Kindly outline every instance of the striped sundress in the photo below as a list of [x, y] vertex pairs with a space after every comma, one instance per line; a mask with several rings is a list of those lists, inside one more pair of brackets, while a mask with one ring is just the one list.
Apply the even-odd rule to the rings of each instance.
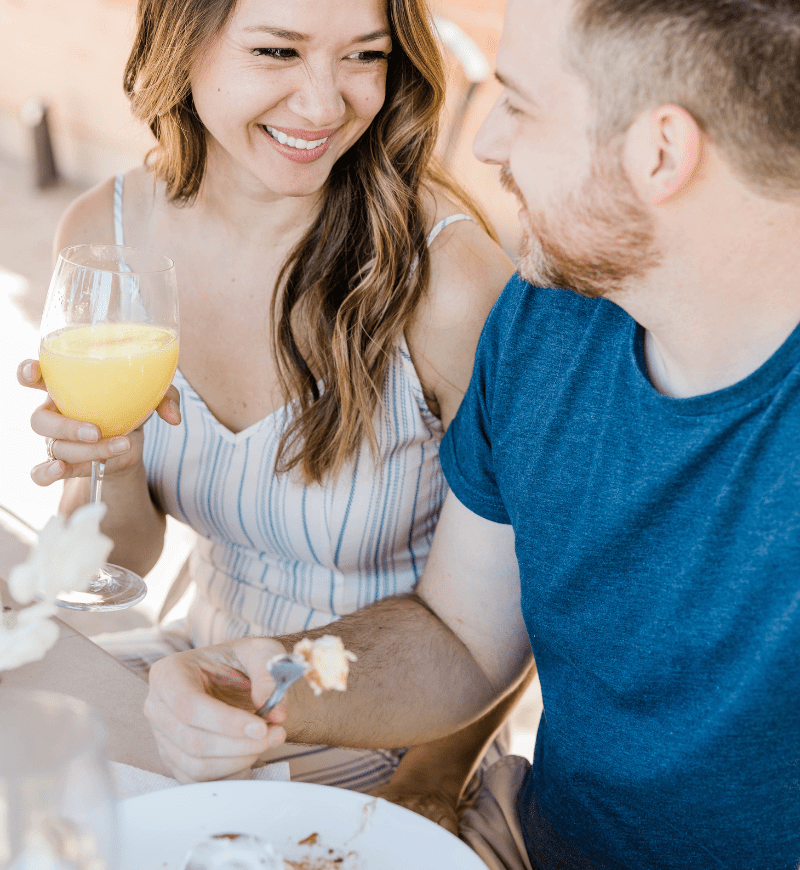
[[[404, 338], [393, 350], [383, 389], [382, 404], [374, 419], [379, 448], [377, 465], [366, 446], [335, 479], [320, 485], [305, 485], [292, 473], [278, 475], [273, 472], [279, 436], [292, 410], [286, 405], [238, 434], [221, 425], [179, 370], [173, 380], [181, 396], [182, 423], [173, 427], [154, 414], [145, 425], [144, 460], [151, 495], [159, 509], [192, 527], [199, 535], [188, 565], [196, 590], [186, 619], [168, 626], [103, 636], [103, 646], [140, 672], [167, 653], [247, 635], [274, 636], [323, 626], [385, 596], [411, 592], [424, 569], [446, 487], [438, 456], [443, 426], [427, 405]], [[269, 760], [289, 760], [293, 778], [366, 791], [389, 779], [403, 750], [370, 751], [286, 745], [275, 750]], [[116, 244], [124, 244], [122, 213], [123, 176], [116, 177], [114, 221]], [[428, 245], [447, 224], [470, 217], [455, 214], [438, 223], [428, 237]]]

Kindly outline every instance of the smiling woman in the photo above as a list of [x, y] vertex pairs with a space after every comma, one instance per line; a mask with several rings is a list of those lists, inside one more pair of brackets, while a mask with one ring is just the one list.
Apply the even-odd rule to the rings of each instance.
[[[63, 218], [56, 245], [107, 241], [156, 248], [174, 259], [178, 276], [182, 332], [178, 374], [157, 415], [129, 436], [112, 440], [57, 413], [49, 399], [33, 417], [35, 431], [54, 439], [54, 461], [32, 470], [38, 484], [66, 480], [62, 509], [69, 513], [87, 499], [86, 473], [92, 458], [108, 459], [103, 497], [109, 508], [103, 529], [115, 542], [112, 560], [146, 573], [159, 555], [167, 512], [200, 533], [188, 567], [197, 592], [186, 621], [142, 633], [104, 638], [106, 647], [144, 675], [154, 661], [170, 652], [251, 634], [277, 635], [325, 625], [386, 595], [409, 594], [422, 574], [446, 487], [438, 460], [439, 443], [467, 388], [481, 324], [512, 270], [478, 209], [432, 159], [444, 95], [443, 62], [422, 0], [139, 0], [137, 33], [124, 78], [135, 116], [149, 125], [159, 142], [146, 165], [101, 185], [77, 201]], [[366, 790], [388, 780], [402, 753], [393, 749], [377, 752], [284, 747], [277, 752], [291, 759], [293, 776]]]
[[[318, 482], [325, 471], [337, 469], [366, 439], [374, 451], [377, 446], [369, 424], [387, 368], [388, 352], [416, 307], [428, 280], [428, 251], [422, 242], [432, 223], [423, 201], [426, 187], [459, 201], [481, 220], [474, 203], [435, 164], [432, 156], [445, 91], [440, 53], [423, 0], [359, 0], [344, 8], [334, 3], [272, 3], [256, 0], [186, 3], [184, 21], [173, 13], [174, 0], [151, 0], [142, 4], [140, 26], [126, 71], [125, 86], [136, 115], [149, 124], [159, 141], [153, 169], [164, 180], [166, 196], [176, 204], [192, 202], [208, 174], [261, 187], [260, 196], [314, 197], [315, 222], [284, 263], [278, 283], [285, 291], [274, 297], [277, 347], [274, 354], [285, 397], [298, 397], [302, 412], [283, 433], [278, 463], [287, 468], [300, 462], [305, 476]], [[304, 308], [305, 346], [301, 353], [293, 320]], [[323, 141], [310, 150], [297, 149], [297, 138], [309, 143]], [[319, 395], [318, 381], [325, 381], [326, 395]]]
[[[384, 103], [388, 57], [391, 50], [391, 38], [386, 13], [377, 0], [357, 3], [354, 19], [364, 31], [355, 30], [350, 18], [332, 14], [323, 29], [298, 14], [280, 9], [270, 13], [277, 18], [291, 19], [312, 32], [307, 33], [263, 22], [263, 3], [258, 0], [241, 0], [222, 34], [191, 72], [190, 81], [194, 107], [205, 128], [209, 160], [230, 164], [262, 181], [267, 189], [283, 195], [305, 195], [319, 189], [340, 157], [363, 135]], [[300, 117], [310, 126], [297, 127]]]

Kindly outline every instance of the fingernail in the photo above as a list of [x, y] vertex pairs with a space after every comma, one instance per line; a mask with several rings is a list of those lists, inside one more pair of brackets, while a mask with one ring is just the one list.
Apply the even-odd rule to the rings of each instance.
[[249, 737], [255, 739], [259, 739], [264, 737], [266, 733], [266, 726], [264, 723], [252, 722], [245, 727], [245, 734]]
[[34, 375], [33, 374], [33, 363], [26, 363], [23, 367], [23, 375], [25, 379], [29, 380], [33, 380]]
[[121, 453], [127, 451], [130, 446], [128, 439], [123, 437], [121, 438], [116, 438], [110, 442], [109, 447], [112, 453]]
[[53, 461], [46, 467], [46, 472], [49, 477], [54, 478], [61, 474], [61, 465], [60, 461]]
[[168, 404], [170, 409], [171, 413], [176, 420], [180, 420], [180, 410], [178, 404], [174, 401], [170, 400]]
[[94, 442], [98, 440], [98, 432], [93, 426], [84, 426], [79, 428], [78, 433], [77, 433], [80, 440], [88, 442]]

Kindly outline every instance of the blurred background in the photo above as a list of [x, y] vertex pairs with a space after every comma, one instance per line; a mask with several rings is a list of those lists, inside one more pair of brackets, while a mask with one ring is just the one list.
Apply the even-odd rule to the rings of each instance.
[[[52, 238], [61, 213], [80, 192], [112, 175], [140, 164], [154, 143], [149, 131], [132, 118], [122, 88], [123, 68], [134, 36], [136, 0], [0, 0], [0, 377], [2, 404], [0, 423], [0, 576], [7, 576], [11, 566], [24, 557], [25, 544], [57, 509], [60, 486], [41, 490], [29, 478], [30, 467], [46, 459], [43, 441], [31, 432], [28, 418], [43, 396], [17, 386], [15, 371], [20, 360], [38, 355], [38, 325], [52, 267]], [[447, 115], [439, 150], [459, 180], [475, 195], [495, 225], [504, 248], [513, 257], [519, 239], [514, 198], [499, 188], [497, 168], [482, 165], [472, 156], [471, 140], [500, 90], [493, 76], [505, 0], [433, 0], [431, 4], [446, 51], [449, 83]], [[69, 620], [86, 633], [108, 630], [110, 619], [120, 628], [154, 618], [191, 545], [192, 532], [170, 520], [164, 556], [146, 580], [151, 590], [144, 604], [119, 616], [78, 614]], [[534, 688], [515, 716], [516, 750], [532, 755], [532, 739], [539, 713], [538, 689]]]

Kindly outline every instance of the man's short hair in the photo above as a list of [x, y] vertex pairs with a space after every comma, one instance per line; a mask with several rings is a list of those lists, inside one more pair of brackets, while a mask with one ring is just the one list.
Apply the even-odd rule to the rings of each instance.
[[568, 53], [569, 64], [586, 80], [597, 109], [595, 134], [602, 143], [625, 131], [642, 111], [670, 103], [678, 104], [691, 113], [705, 133], [719, 147], [739, 177], [767, 196], [782, 198], [800, 196], [800, 0], [576, 0]]

